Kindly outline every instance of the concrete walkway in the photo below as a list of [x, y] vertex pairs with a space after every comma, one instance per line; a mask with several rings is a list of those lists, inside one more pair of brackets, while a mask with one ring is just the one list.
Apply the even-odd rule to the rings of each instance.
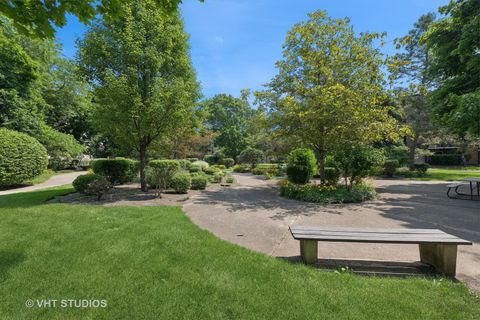
[[[212, 232], [223, 239], [272, 256], [296, 260], [299, 254], [299, 244], [291, 236], [287, 227], [293, 224], [298, 225], [405, 228], [437, 228], [474, 242], [474, 246], [460, 246], [457, 267], [457, 278], [467, 283], [472, 289], [480, 291], [480, 202], [450, 199], [446, 197], [445, 182], [430, 181], [376, 180], [379, 199], [360, 204], [334, 205], [318, 205], [286, 199], [279, 196], [274, 182], [246, 174], [236, 174], [237, 185], [217, 191], [207, 191], [192, 197], [184, 206], [185, 211], [197, 225]], [[323, 260], [327, 259], [342, 265], [354, 264], [361, 260], [375, 264], [377, 261], [406, 262], [419, 261], [418, 245], [410, 245], [337, 243], [320, 243], [319, 248], [319, 257]]]
[[80, 171], [78, 172], [64, 173], [53, 176], [48, 180], [42, 183], [30, 186], [0, 191], [0, 196], [3, 195], [18, 193], [33, 191], [63, 185], [70, 184], [74, 179], [80, 175], [86, 174], [86, 171]]

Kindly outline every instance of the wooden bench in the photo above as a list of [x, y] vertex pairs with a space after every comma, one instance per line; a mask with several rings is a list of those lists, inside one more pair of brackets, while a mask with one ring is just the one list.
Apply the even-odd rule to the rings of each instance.
[[289, 229], [294, 239], [300, 240], [300, 252], [303, 262], [307, 264], [314, 264], [317, 262], [318, 246], [318, 241], [335, 242], [381, 243], [402, 244], [419, 244], [420, 258], [421, 262], [428, 264], [434, 267], [437, 271], [446, 275], [454, 277], [456, 273], [457, 245], [472, 245], [472, 242], [454, 236], [437, 229], [387, 229], [365, 228], [323, 227], [291, 226]]

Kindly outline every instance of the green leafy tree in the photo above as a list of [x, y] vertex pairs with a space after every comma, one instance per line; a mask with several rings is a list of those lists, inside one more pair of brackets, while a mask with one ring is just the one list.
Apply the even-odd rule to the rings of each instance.
[[411, 134], [406, 135], [406, 140], [409, 151], [409, 165], [410, 169], [414, 169], [416, 149], [421, 141], [425, 139], [428, 135], [432, 133], [433, 128], [430, 117], [431, 110], [428, 102], [429, 94], [435, 84], [435, 79], [432, 78], [429, 72], [433, 59], [426, 45], [420, 41], [436, 18], [434, 13], [429, 13], [420, 17], [418, 21], [414, 24], [414, 28], [410, 30], [407, 36], [395, 40], [397, 49], [402, 51], [393, 56], [390, 66], [391, 75], [398, 83], [402, 85], [402, 89], [396, 91], [402, 119], [411, 129]]
[[431, 24], [428, 31], [424, 37], [425, 44], [433, 56], [433, 62], [429, 69], [430, 74], [438, 81], [438, 87], [432, 94], [432, 105], [434, 114], [438, 120], [453, 132], [463, 136], [467, 135], [480, 136], [480, 56], [479, 52], [480, 44], [480, 0], [459, 0], [452, 1], [447, 5], [440, 8], [439, 12], [445, 17]]
[[276, 63], [280, 73], [269, 83], [269, 93], [262, 96], [275, 100], [271, 105], [271, 115], [274, 126], [285, 135], [294, 135], [314, 149], [318, 159], [321, 179], [325, 182], [325, 156], [340, 144], [347, 144], [356, 141], [372, 142], [395, 136], [396, 122], [389, 114], [390, 108], [384, 106], [386, 96], [383, 87], [385, 82], [382, 72], [385, 63], [380, 52], [372, 43], [382, 35], [366, 33], [357, 37], [348, 19], [332, 19], [323, 11], [318, 11], [309, 15], [310, 20], [295, 25], [288, 35], [284, 45], [283, 60]]
[[254, 169], [257, 164], [264, 160], [265, 156], [264, 152], [261, 150], [255, 148], [249, 147], [248, 147], [240, 153], [239, 158], [239, 162], [241, 163], [245, 163], [250, 164], [252, 169]]
[[218, 134], [214, 141], [215, 146], [223, 148], [226, 155], [235, 159], [238, 157], [242, 150], [246, 148], [249, 143], [248, 122], [251, 113], [251, 109], [246, 99], [236, 98], [230, 95], [223, 94], [219, 94], [202, 102], [200, 108], [206, 112], [206, 117], [205, 124], [208, 129]]
[[[83, 0], [79, 1], [65, 0], [48, 1], [36, 0], [16, 0], [12, 1], [0, 1], [0, 12], [14, 21], [16, 27], [23, 33], [42, 38], [48, 37], [53, 38], [55, 31], [55, 27], [64, 27], [67, 21], [66, 14], [76, 15], [81, 22], [86, 23], [94, 19], [97, 14], [107, 14], [114, 17], [120, 16], [121, 12], [122, 0]], [[182, 0], [152, 0], [153, 4], [162, 8], [168, 11], [174, 11]]]
[[199, 93], [199, 87], [190, 60], [187, 39], [179, 13], [167, 14], [156, 6], [155, 0], [154, 1], [128, 2], [122, 5], [123, 12], [120, 19], [111, 19], [107, 17], [92, 26], [79, 44], [78, 63], [94, 88], [96, 104], [92, 118], [96, 127], [118, 145], [125, 148], [134, 148], [140, 160], [140, 173], [142, 190], [147, 191], [145, 171], [148, 150], [152, 143], [168, 136], [174, 136], [184, 127], [190, 124], [189, 117]]

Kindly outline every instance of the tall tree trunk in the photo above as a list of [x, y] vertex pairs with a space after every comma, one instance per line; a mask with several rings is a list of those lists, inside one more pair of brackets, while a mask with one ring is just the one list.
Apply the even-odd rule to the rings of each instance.
[[140, 147], [140, 152], [139, 156], [140, 164], [140, 174], [141, 190], [145, 192], [149, 191], [148, 190], [148, 186], [147, 185], [145, 172], [146, 164], [146, 154], [147, 146], [144, 144], [143, 143]]
[[415, 153], [418, 142], [419, 136], [419, 134], [415, 132], [414, 135], [413, 139], [411, 139], [407, 137], [407, 141], [409, 149], [409, 168], [410, 170], [414, 170], [415, 168]]

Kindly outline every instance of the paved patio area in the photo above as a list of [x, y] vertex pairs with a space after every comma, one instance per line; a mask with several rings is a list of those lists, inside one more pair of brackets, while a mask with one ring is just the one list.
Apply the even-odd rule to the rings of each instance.
[[[474, 242], [474, 246], [460, 246], [457, 265], [457, 278], [467, 283], [473, 290], [480, 291], [480, 202], [450, 199], [446, 197], [446, 182], [393, 180], [375, 180], [379, 194], [379, 199], [360, 204], [332, 205], [325, 206], [286, 199], [279, 196], [274, 182], [246, 174], [237, 174], [237, 185], [220, 190], [203, 192], [192, 197], [184, 204], [184, 209], [197, 225], [212, 232], [221, 238], [248, 248], [274, 256], [294, 260], [298, 259], [300, 244], [290, 236], [288, 225], [352, 226], [360, 227], [423, 228], [436, 228]], [[319, 258], [330, 263], [355, 266], [360, 265], [378, 266], [377, 261], [399, 262], [396, 267], [415, 265], [411, 262], [419, 261], [418, 245], [412, 245], [330, 243], [319, 243]], [[381, 268], [388, 268], [390, 265], [380, 263]]]

